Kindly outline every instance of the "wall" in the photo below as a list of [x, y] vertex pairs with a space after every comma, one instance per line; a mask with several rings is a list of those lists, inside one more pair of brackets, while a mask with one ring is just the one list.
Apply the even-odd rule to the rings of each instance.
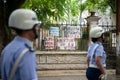
[[73, 70], [82, 69], [86, 69], [87, 65], [86, 62], [86, 58], [87, 52], [75, 52], [71, 51], [73, 52], [69, 51], [65, 52], [53, 51], [55, 52], [51, 51], [36, 51], [37, 60], [38, 68], [38, 69], [43, 70]]

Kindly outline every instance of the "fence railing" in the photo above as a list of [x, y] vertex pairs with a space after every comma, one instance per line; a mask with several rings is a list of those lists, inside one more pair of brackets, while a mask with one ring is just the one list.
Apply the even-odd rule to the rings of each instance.
[[[76, 38], [74, 43], [73, 45], [75, 45], [74, 47], [76, 48], [71, 50], [75, 50], [82, 51], [87, 51], [88, 43], [88, 38], [87, 25], [83, 24], [84, 25], [76, 24], [57, 24], [57, 25], [59, 28], [60, 29], [59, 34], [61, 36], [53, 37], [54, 39], [53, 43], [52, 41], [45, 42], [47, 36], [48, 37], [50, 36], [50, 32], [49, 30], [41, 29], [40, 28], [39, 34], [40, 32], [39, 38], [36, 42], [37, 49], [43, 50], [48, 50], [46, 51], [51, 50], [49, 51], [54, 50], [61, 50], [57, 48], [59, 47], [57, 47], [60, 42], [57, 43], [58, 39], [58, 38], [62, 38], [66, 37], [65, 35], [67, 34], [67, 30], [70, 31], [69, 28], [69, 26], [74, 26], [72, 27], [77, 26], [79, 27], [79, 31], [78, 33], [80, 34], [80, 38]], [[116, 26], [110, 25], [98, 25], [101, 27], [106, 31], [105, 36], [106, 41], [104, 42], [104, 46], [108, 46], [106, 48], [106, 50], [109, 50], [109, 48], [113, 48], [112, 49], [116, 47]], [[45, 45], [46, 43], [49, 48], [50, 44], [54, 44], [53, 45], [51, 48], [47, 49], [46, 48], [46, 47]], [[69, 50], [71, 49], [62, 49], [65, 50]], [[69, 44], [72, 44], [72, 40], [71, 43]], [[65, 44], [64, 42], [63, 46]], [[53, 47], [54, 45], [54, 49]]]
[[105, 41], [103, 43], [104, 48], [107, 55], [107, 68], [110, 68], [115, 69], [116, 67], [116, 26], [110, 25], [99, 25], [107, 32], [103, 35], [105, 36]]

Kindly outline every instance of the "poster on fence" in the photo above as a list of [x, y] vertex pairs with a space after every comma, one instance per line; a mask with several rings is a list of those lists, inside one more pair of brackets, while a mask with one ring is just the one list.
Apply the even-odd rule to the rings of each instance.
[[67, 26], [66, 29], [66, 34], [65, 35], [66, 37], [79, 38], [82, 36], [82, 32], [80, 26]]
[[45, 49], [50, 50], [50, 49], [54, 49], [55, 48], [54, 45], [54, 37], [46, 37], [45, 40]]
[[50, 27], [49, 31], [50, 29], [50, 36], [59, 36], [59, 27]]
[[57, 43], [57, 49], [60, 50], [75, 50], [77, 45], [76, 44], [75, 39], [73, 38], [69, 38], [66, 37], [62, 38], [57, 38], [56, 42], [57, 40], [56, 45]]

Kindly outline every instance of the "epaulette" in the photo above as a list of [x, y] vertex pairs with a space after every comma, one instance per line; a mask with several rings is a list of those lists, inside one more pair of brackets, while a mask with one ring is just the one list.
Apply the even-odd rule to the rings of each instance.
[[32, 52], [34, 52], [34, 48], [31, 46], [27, 44], [24, 45]]

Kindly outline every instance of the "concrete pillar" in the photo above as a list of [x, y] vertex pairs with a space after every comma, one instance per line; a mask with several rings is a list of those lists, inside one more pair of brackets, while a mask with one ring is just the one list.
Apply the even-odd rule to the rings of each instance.
[[90, 37], [89, 35], [89, 32], [91, 28], [96, 26], [97, 24], [98, 26], [98, 22], [100, 18], [101, 17], [95, 16], [95, 12], [91, 12], [91, 15], [86, 18], [85, 18], [87, 22], [87, 26], [88, 38], [88, 46], [91, 42]]
[[116, 9], [117, 13], [117, 21], [116, 25], [117, 23], [116, 29], [117, 27], [117, 39], [116, 48], [117, 46], [116, 53], [116, 59], [117, 57], [116, 66], [116, 74], [119, 75], [120, 75], [120, 0], [117, 0], [117, 11]]

